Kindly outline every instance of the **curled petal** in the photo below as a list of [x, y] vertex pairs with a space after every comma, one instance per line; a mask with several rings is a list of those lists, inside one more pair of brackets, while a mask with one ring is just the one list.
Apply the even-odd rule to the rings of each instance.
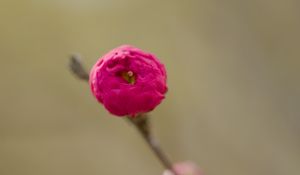
[[89, 81], [92, 93], [101, 104], [111, 113], [118, 116], [135, 116], [140, 113], [145, 113], [154, 109], [164, 99], [167, 88], [166, 79], [167, 81], [166, 71], [164, 65], [153, 55], [132, 46], [124, 45], [114, 49], [99, 59], [93, 67], [90, 73]]

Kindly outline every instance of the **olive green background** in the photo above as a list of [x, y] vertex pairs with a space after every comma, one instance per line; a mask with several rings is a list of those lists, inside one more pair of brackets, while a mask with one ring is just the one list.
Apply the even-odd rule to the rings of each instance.
[[0, 7], [0, 141], [0, 175], [112, 175], [116, 174], [129, 175], [161, 175], [163, 168], [133, 128], [121, 118], [111, 117], [92, 96], [87, 84], [76, 79], [67, 69], [68, 58], [71, 53], [79, 53], [83, 56], [86, 67], [91, 68], [96, 59], [111, 49], [122, 44], [131, 44], [157, 55], [167, 67], [169, 91], [163, 103], [151, 113], [153, 129], [162, 146], [173, 161], [191, 160], [197, 163], [207, 175], [300, 175], [300, 5], [298, 0], [173, 0], [119, 0], [0, 0]]

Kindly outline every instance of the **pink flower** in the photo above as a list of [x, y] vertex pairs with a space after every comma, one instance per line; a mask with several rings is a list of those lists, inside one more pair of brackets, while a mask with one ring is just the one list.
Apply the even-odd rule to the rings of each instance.
[[[185, 162], [182, 162], [174, 164], [173, 168], [175, 172], [179, 175], [203, 175], [202, 171], [198, 168], [196, 164], [192, 162], [188, 162], [189, 161]], [[164, 171], [163, 175], [173, 175], [173, 173], [168, 170]]]
[[99, 102], [103, 104], [106, 109], [111, 113], [118, 116], [124, 116], [128, 115], [133, 117], [139, 114], [148, 112], [154, 109], [164, 99], [164, 95], [167, 91], [166, 78], [166, 71], [164, 65], [153, 55], [132, 46], [124, 45], [114, 49], [99, 59], [93, 67], [90, 73], [90, 77], [89, 81], [91, 88], [93, 94]]

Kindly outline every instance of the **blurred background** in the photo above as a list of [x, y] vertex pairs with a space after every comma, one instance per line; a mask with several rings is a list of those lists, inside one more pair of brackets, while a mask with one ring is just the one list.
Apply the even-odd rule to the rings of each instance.
[[191, 160], [197, 163], [207, 175], [267, 175], [300, 174], [300, 33], [300, 2], [296, 0], [255, 0], [249, 1], [230, 0], [226, 1], [218, 0], [153, 0], [149, 1], [133, 0], [17, 0], [0, 0], [0, 76], [1, 80], [0, 103], [0, 175], [111, 175], [115, 174], [134, 175], [160, 175], [163, 169], [134, 128], [120, 118], [112, 117], [92, 96], [87, 84], [76, 79], [68, 70], [68, 58], [71, 53], [79, 53], [83, 56], [85, 66], [89, 69], [101, 55], [122, 44], [131, 44], [157, 55], [167, 67], [169, 91], [163, 103], [151, 113], [153, 129], [162, 146], [173, 161]]

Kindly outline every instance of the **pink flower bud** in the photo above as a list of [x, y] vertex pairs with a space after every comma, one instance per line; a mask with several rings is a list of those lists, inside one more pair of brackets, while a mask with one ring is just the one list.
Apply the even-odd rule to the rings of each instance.
[[[173, 168], [175, 172], [179, 175], [203, 175], [202, 171], [197, 167], [197, 165], [192, 162], [180, 162], [182, 163], [178, 163], [174, 164]], [[165, 170], [163, 174], [164, 175], [173, 175], [173, 173], [171, 171], [167, 170]]]
[[140, 113], [145, 113], [154, 109], [164, 99], [164, 95], [167, 91], [166, 79], [167, 79], [165, 67], [155, 56], [132, 46], [124, 45], [114, 49], [99, 59], [93, 67], [90, 73], [89, 83], [93, 94], [99, 102], [103, 104], [106, 109], [111, 113], [118, 116], [124, 116], [128, 115], [133, 117]]

